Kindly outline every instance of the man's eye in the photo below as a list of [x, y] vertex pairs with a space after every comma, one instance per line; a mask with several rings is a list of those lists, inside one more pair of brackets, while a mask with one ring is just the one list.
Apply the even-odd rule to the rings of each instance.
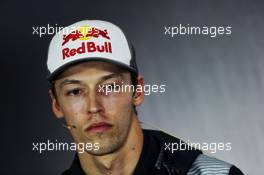
[[115, 89], [115, 85], [113, 84], [109, 84], [106, 86], [107, 90], [114, 90]]
[[118, 91], [120, 89], [120, 85], [116, 83], [112, 83], [105, 85], [105, 90], [110, 91]]
[[73, 96], [80, 95], [81, 94], [81, 90], [79, 89], [74, 89], [69, 91], [65, 94], [69, 96]]
[[104, 94], [107, 95], [114, 92], [119, 92], [121, 87], [120, 84], [116, 83], [107, 83], [109, 84], [104, 84], [99, 86], [99, 92]]

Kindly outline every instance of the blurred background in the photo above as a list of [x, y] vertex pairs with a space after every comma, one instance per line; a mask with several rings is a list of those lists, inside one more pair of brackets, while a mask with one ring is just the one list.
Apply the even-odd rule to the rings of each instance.
[[[215, 1], [203, 0], [199, 1], [189, 0], [153, 1], [54, 1], [12, 1], [2, 0], [0, 13], [1, 19], [1, 86], [2, 92], [1, 97], [2, 125], [1, 129], [2, 141], [2, 174], [36, 174], [40, 175], [59, 174], [70, 166], [74, 153], [69, 151], [47, 151], [41, 154], [32, 150], [32, 142], [61, 141], [71, 142], [69, 133], [54, 116], [51, 111], [48, 90], [46, 61], [48, 46], [53, 35], [38, 36], [33, 34], [33, 27], [50, 26], [65, 26], [84, 19], [98, 19], [110, 21], [118, 25], [124, 30], [136, 49], [137, 61], [140, 72], [145, 78], [146, 84], [166, 84], [166, 92], [161, 94], [156, 93], [146, 96], [144, 104], [138, 109], [140, 120], [163, 129], [185, 140], [201, 143], [206, 142], [232, 142], [232, 151], [217, 151], [213, 156], [234, 164], [240, 168], [245, 174], [258, 175], [262, 174], [264, 163], [264, 117], [264, 50], [263, 17], [264, 19], [263, 1], [247, 0], [229, 0]], [[170, 37], [164, 34], [166, 26], [180, 26], [178, 24], [194, 26], [232, 26], [232, 35], [223, 35], [213, 38], [202, 35], [186, 35]]]

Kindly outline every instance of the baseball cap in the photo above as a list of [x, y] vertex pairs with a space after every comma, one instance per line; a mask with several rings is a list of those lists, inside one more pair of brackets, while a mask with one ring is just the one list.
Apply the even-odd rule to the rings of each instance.
[[135, 56], [135, 52], [131, 43], [127, 39], [123, 31], [117, 26], [111, 23], [106, 21], [96, 20], [82, 20], [84, 21], [77, 22], [60, 30], [52, 39], [49, 46], [48, 52], [47, 65], [49, 73], [48, 74], [48, 80], [51, 81], [68, 67], [78, 63], [89, 61], [98, 61], [109, 62], [117, 65], [134, 73], [138, 74], [138, 69], [136, 63]]

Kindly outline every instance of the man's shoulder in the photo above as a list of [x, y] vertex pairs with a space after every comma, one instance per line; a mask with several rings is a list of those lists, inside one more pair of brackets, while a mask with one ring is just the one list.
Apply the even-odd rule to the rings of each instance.
[[188, 175], [193, 175], [200, 174], [198, 175], [213, 174], [232, 175], [243, 175], [243, 173], [235, 166], [231, 164], [213, 157], [205, 155], [206, 154], [201, 154], [196, 158], [187, 174]]
[[180, 144], [180, 143], [184, 143], [184, 142], [176, 137], [166, 133], [162, 131], [153, 130], [149, 130], [143, 129], [144, 137], [150, 137], [152, 141], [152, 146], [154, 144], [159, 147], [159, 153], [157, 161], [155, 165], [158, 170], [159, 168], [159, 172], [162, 172], [162, 168], [163, 169], [169, 173], [174, 172], [178, 172], [178, 174], [186, 174], [191, 167], [196, 158], [203, 153], [199, 150], [193, 149], [178, 149]]
[[207, 174], [240, 175], [244, 175], [238, 168], [231, 164], [213, 157], [203, 154], [200, 150], [186, 146], [185, 149], [180, 149], [180, 144], [185, 144], [185, 142], [178, 138], [169, 134], [165, 133], [161, 131], [153, 130], [147, 130], [143, 129], [144, 135], [146, 135], [154, 138], [160, 146], [162, 150], [164, 159], [161, 162], [167, 164], [167, 168], [172, 169], [181, 170], [181, 174], [194, 175], [198, 174], [200, 175]]

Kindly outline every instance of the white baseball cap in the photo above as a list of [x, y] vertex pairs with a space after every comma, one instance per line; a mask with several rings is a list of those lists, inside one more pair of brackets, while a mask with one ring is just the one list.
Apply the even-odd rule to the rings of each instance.
[[135, 59], [135, 53], [133, 48], [126, 38], [126, 37], [122, 30], [117, 26], [109, 22], [98, 20], [85, 20], [73, 24], [69, 26], [64, 28], [55, 35], [52, 39], [49, 46], [47, 63], [48, 71], [49, 71], [48, 80], [51, 81], [59, 74], [68, 67], [74, 64], [80, 63], [86, 61], [101, 61], [113, 63], [122, 67], [137, 74], [138, 74], [138, 71]]

